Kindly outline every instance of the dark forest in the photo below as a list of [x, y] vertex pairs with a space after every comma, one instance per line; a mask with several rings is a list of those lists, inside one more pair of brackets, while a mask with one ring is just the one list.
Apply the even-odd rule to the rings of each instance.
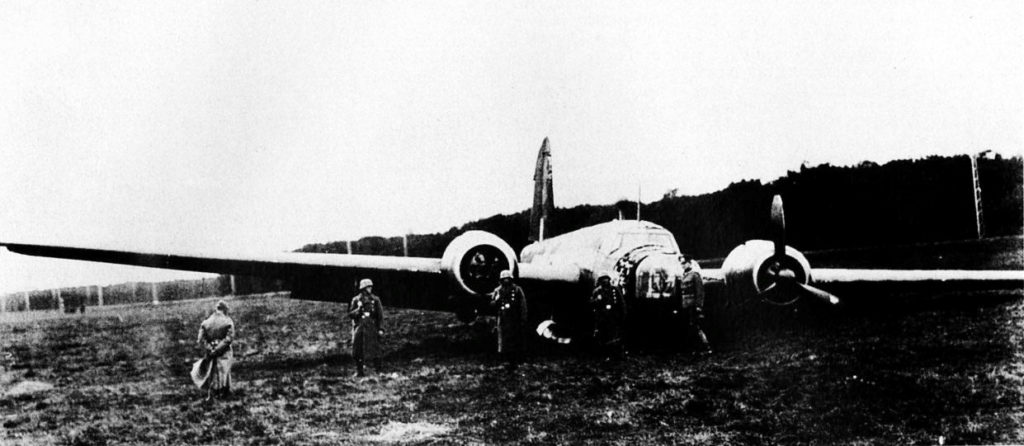
[[[772, 182], [742, 181], [716, 192], [695, 196], [679, 196], [672, 190], [656, 201], [642, 204], [641, 218], [661, 225], [671, 231], [684, 251], [699, 258], [721, 257], [746, 240], [767, 237], [771, 196], [781, 194], [785, 202], [789, 245], [808, 251], [826, 249], [874, 247], [977, 238], [970, 159], [966, 155], [952, 157], [935, 156], [917, 160], [899, 160], [880, 165], [868, 161], [856, 166], [804, 166]], [[1020, 235], [1024, 229], [1024, 165], [1020, 156], [1005, 158], [998, 155], [978, 160], [985, 237]], [[466, 230], [485, 230], [498, 235], [518, 251], [527, 244], [529, 210], [508, 215], [496, 215], [455, 227], [443, 233], [409, 235], [409, 256], [440, 257], [450, 241]], [[557, 209], [549, 227], [552, 236], [616, 218], [622, 213], [624, 218], [635, 218], [636, 202], [626, 200], [607, 205], [585, 205]], [[372, 236], [352, 241], [353, 253], [403, 256], [402, 238]], [[346, 241], [305, 245], [299, 252], [347, 253]]]

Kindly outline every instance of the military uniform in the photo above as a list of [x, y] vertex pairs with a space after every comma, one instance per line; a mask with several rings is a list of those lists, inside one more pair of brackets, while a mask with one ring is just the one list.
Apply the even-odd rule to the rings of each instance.
[[518, 285], [511, 284], [498, 286], [491, 294], [491, 305], [497, 308], [498, 353], [504, 357], [506, 361], [513, 365], [521, 362], [526, 350], [527, 326], [527, 305], [524, 292]]
[[697, 270], [688, 268], [682, 277], [680, 283], [681, 305], [687, 328], [687, 342], [695, 342], [694, 352], [701, 354], [709, 354], [711, 350], [706, 336], [702, 329], [702, 325], [704, 317], [703, 311], [705, 296], [702, 277]]
[[192, 378], [197, 387], [208, 390], [211, 396], [214, 391], [230, 392], [231, 384], [231, 369], [233, 362], [233, 350], [231, 345], [235, 336], [235, 331], [232, 319], [225, 314], [226, 308], [218, 310], [201, 323], [198, 335], [198, 342], [206, 348], [207, 353], [204, 359], [197, 362], [193, 369]]
[[622, 347], [622, 325], [625, 318], [624, 303], [619, 288], [609, 284], [597, 286], [593, 291], [589, 301], [593, 317], [594, 326], [593, 337], [596, 344], [600, 346], [616, 349], [621, 353]]
[[348, 311], [348, 315], [352, 320], [352, 355], [356, 362], [358, 375], [363, 375], [363, 365], [366, 360], [374, 361], [377, 368], [380, 369], [382, 353], [380, 332], [383, 328], [383, 309], [380, 298], [373, 293], [361, 293], [352, 298]]

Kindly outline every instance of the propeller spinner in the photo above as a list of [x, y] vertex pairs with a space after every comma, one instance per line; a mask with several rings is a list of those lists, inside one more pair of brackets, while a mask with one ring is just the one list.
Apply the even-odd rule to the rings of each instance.
[[781, 195], [774, 195], [771, 210], [771, 233], [774, 246], [774, 255], [765, 262], [766, 267], [762, 276], [768, 285], [758, 295], [766, 301], [778, 305], [788, 305], [794, 303], [801, 297], [813, 297], [832, 304], [839, 304], [839, 299], [830, 293], [807, 284], [806, 273], [797, 260], [786, 254], [786, 242], [785, 219]]

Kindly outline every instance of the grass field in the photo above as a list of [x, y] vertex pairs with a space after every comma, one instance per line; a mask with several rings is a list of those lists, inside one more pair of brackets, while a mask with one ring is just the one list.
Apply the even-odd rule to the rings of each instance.
[[1024, 304], [1018, 299], [971, 308], [948, 308], [851, 318], [842, 316], [827, 324], [796, 324], [769, 330], [751, 330], [701, 362], [677, 352], [638, 352], [617, 363], [573, 350], [539, 352], [518, 372], [505, 372], [491, 353], [493, 338], [486, 328], [458, 325], [448, 314], [401, 310], [388, 311], [386, 371], [366, 379], [353, 379], [341, 306], [289, 300], [279, 295], [232, 299], [232, 314], [238, 325], [235, 397], [207, 405], [187, 377], [188, 365], [199, 353], [194, 344], [195, 330], [214, 304], [211, 300], [152, 306], [91, 309], [86, 315], [10, 315], [0, 326], [2, 444], [384, 444], [577, 443], [608, 444], [773, 444], [778, 443], [935, 444], [942, 435], [947, 443], [1024, 443]]

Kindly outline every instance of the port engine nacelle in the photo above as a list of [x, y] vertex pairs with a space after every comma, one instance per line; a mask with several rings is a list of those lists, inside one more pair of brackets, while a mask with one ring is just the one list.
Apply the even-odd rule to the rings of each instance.
[[499, 282], [498, 277], [502, 270], [510, 270], [517, 276], [518, 261], [515, 253], [505, 241], [493, 234], [483, 231], [467, 231], [456, 238], [448, 245], [442, 257], [442, 268], [456, 293], [476, 297], [485, 296], [496, 288]]

